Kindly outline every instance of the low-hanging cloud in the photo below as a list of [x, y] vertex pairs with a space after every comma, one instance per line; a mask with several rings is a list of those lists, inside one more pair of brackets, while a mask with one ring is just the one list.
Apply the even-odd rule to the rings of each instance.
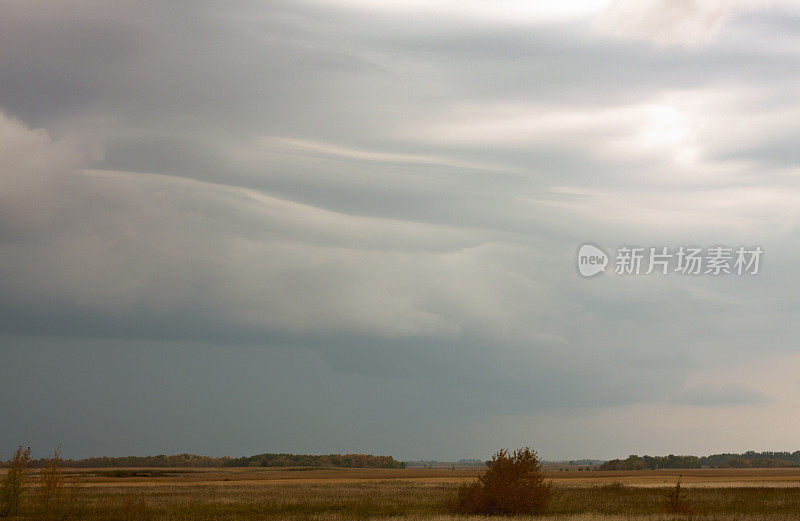
[[498, 332], [510, 322], [516, 306], [503, 306], [501, 302], [524, 297], [526, 285], [533, 288], [535, 283], [503, 266], [503, 248], [484, 232], [446, 226], [345, 215], [279, 199], [260, 192], [172, 177], [86, 169], [78, 152], [67, 143], [53, 141], [45, 131], [26, 128], [20, 121], [1, 118], [4, 195], [4, 295], [35, 307], [41, 294], [83, 309], [122, 314], [132, 312], [168, 316], [194, 313], [206, 320], [257, 331], [360, 333], [378, 337], [414, 336], [453, 337], [477, 319]]

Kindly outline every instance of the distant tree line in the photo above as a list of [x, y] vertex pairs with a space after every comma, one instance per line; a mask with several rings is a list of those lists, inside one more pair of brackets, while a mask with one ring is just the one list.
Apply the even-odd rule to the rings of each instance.
[[426, 468], [449, 467], [482, 467], [486, 466], [485, 460], [473, 459], [461, 459], [457, 461], [422, 460], [411, 460], [403, 462], [406, 468], [414, 468], [419, 467]]
[[[81, 459], [62, 459], [62, 465], [68, 467], [86, 468], [97, 467], [255, 467], [290, 467], [294, 466], [311, 467], [381, 468], [404, 468], [404, 463], [397, 461], [392, 456], [378, 456], [362, 454], [342, 454], [312, 455], [281, 453], [269, 453], [239, 458], [202, 456], [191, 454], [113, 457], [97, 457]], [[41, 467], [47, 465], [48, 459], [30, 460], [30, 466]], [[0, 463], [0, 467], [9, 467], [10, 461]]]
[[616, 459], [605, 462], [598, 466], [599, 470], [692, 469], [704, 467], [735, 468], [766, 468], [789, 467], [800, 467], [800, 451], [791, 452], [759, 452], [749, 451], [742, 454], [730, 453], [716, 454], [701, 457], [684, 455], [652, 456], [644, 456], [632, 455], [625, 459]]
[[646, 456], [630, 455], [627, 459], [623, 460], [617, 459], [611, 460], [603, 463], [599, 466], [599, 470], [642, 470], [649, 469], [653, 470], [658, 469], [690, 469], [701, 468], [702, 465], [700, 459], [696, 456], [678, 456], [674, 455], [662, 456]]
[[287, 467], [298, 466], [361, 468], [404, 468], [404, 463], [397, 461], [391, 456], [378, 456], [362, 454], [335, 454], [323, 455], [273, 454], [267, 453], [246, 457], [229, 459], [221, 466], [250, 467]]
[[[592, 466], [600, 464], [604, 462], [602, 460], [584, 459], [580, 459], [578, 460], [571, 460], [567, 463], [572, 466]], [[558, 464], [564, 462], [552, 462]]]
[[791, 452], [774, 452], [770, 451], [760, 452], [749, 451], [742, 454], [726, 453], [713, 455], [701, 458], [701, 463], [705, 466], [728, 468], [765, 468], [788, 467], [800, 467], [800, 451]]

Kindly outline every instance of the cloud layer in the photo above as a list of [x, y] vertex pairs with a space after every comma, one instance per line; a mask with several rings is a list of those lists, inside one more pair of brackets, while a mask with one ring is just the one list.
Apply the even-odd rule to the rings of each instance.
[[[797, 90], [792, 7], [783, 4], [578, 2], [554, 12], [511, 1], [492, 8], [352, 2], [244, 3], [224, 10], [212, 4], [59, 4], [45, 11], [13, 1], [0, 9], [0, 250], [0, 350], [9, 361], [0, 376], [19, 389], [45, 378], [75, 392], [48, 405], [46, 395], [20, 396], [0, 406], [0, 416], [13, 419], [0, 444], [63, 442], [69, 454], [187, 451], [236, 454], [265, 450], [385, 452], [408, 458], [481, 457], [499, 446], [533, 442], [549, 457], [616, 457], [637, 450], [662, 450], [651, 429], [633, 426], [638, 417], [724, 415], [731, 406], [758, 422], [778, 422], [795, 400], [780, 364], [796, 367], [798, 226]], [[766, 250], [762, 273], [752, 279], [672, 276], [580, 279], [574, 266], [575, 250], [586, 240], [605, 246], [760, 245]], [[722, 447], [711, 446], [712, 422], [699, 421], [694, 433], [672, 432], [678, 451], [743, 450], [759, 439], [744, 427]], [[738, 370], [759, 356], [771, 360], [776, 388]], [[217, 414], [242, 427], [219, 433], [207, 419]], [[107, 398], [87, 399], [89, 387], [120, 384]], [[63, 415], [65, 433], [45, 429], [51, 415]], [[633, 424], [626, 439], [613, 434], [613, 420]], [[599, 429], [597, 440], [572, 433], [578, 424]], [[102, 435], [87, 435], [85, 424], [107, 421]], [[79, 369], [98, 361], [103, 374]], [[792, 443], [777, 436], [763, 443]]]

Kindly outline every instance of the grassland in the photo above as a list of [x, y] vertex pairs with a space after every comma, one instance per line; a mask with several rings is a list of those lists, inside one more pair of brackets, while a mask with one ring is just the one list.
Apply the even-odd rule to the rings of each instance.
[[[424, 521], [466, 519], [447, 515], [443, 506], [459, 483], [475, 478], [477, 470], [407, 469], [104, 469], [67, 470], [66, 482], [80, 482], [80, 487], [70, 487], [61, 507], [47, 515], [33, 510], [33, 505], [26, 505], [18, 519], [62, 519], [152, 521], [165, 520], [298, 520], [399, 519]], [[554, 472], [549, 475], [555, 487], [546, 518], [580, 521], [665, 520], [690, 518], [667, 513], [664, 500], [679, 476], [680, 471], [622, 472]], [[712, 520], [800, 520], [800, 470], [720, 470], [684, 471], [685, 493], [696, 513], [691, 518]], [[32, 472], [30, 481], [32, 491], [36, 484], [36, 473]], [[32, 492], [26, 495], [30, 503], [34, 496]]]

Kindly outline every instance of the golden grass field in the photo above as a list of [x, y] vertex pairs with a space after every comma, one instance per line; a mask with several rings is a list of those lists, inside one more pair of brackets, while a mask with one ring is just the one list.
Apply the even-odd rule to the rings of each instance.
[[[52, 513], [52, 519], [115, 520], [300, 520], [399, 519], [426, 521], [469, 518], [446, 515], [443, 505], [460, 483], [474, 479], [480, 470], [418, 469], [287, 469], [283, 468], [135, 469], [65, 469], [66, 481], [80, 483], [77, 487], [68, 487], [63, 508]], [[743, 469], [739, 470], [705, 469], [684, 471], [548, 472], [555, 490], [545, 519], [612, 521], [656, 519], [687, 519], [691, 517], [666, 513], [665, 496], [680, 477], [695, 511], [693, 519], [746, 520], [800, 520], [800, 469]], [[48, 517], [27, 508], [17, 518], [22, 519], [44, 519]], [[31, 489], [36, 486], [36, 471], [31, 471], [29, 482]]]
[[[64, 469], [68, 478], [78, 478], [83, 485], [90, 487], [143, 486], [183, 486], [212, 485], [216, 486], [336, 483], [383, 480], [398, 482], [437, 483], [459, 483], [472, 480], [481, 473], [482, 469], [413, 468], [408, 469], [289, 468], [270, 467], [268, 468], [96, 468]], [[680, 476], [684, 487], [762, 486], [771, 487], [800, 487], [800, 469], [706, 469], [638, 471], [548, 471], [547, 476], [553, 484], [567, 486], [590, 486], [616, 482], [636, 487], [653, 487], [672, 486]], [[113, 477], [115, 473], [126, 474], [143, 474], [120, 477]], [[1, 476], [5, 469], [0, 469]]]

